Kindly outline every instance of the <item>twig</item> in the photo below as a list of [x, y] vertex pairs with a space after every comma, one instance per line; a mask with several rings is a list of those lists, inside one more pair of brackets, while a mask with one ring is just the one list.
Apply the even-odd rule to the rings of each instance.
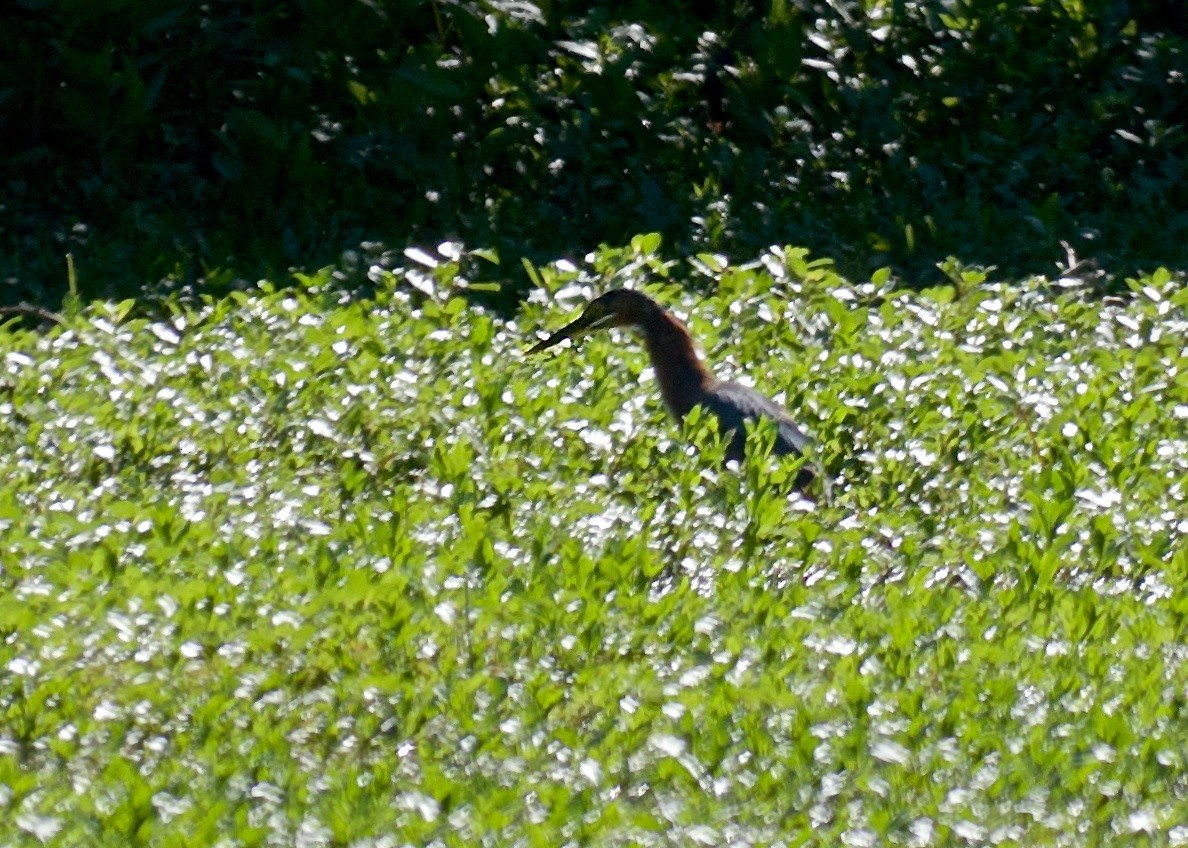
[[21, 303], [16, 305], [6, 306], [0, 306], [0, 319], [12, 316], [13, 317], [37, 319], [43, 322], [60, 325], [64, 323], [62, 316], [46, 309], [29, 303]]

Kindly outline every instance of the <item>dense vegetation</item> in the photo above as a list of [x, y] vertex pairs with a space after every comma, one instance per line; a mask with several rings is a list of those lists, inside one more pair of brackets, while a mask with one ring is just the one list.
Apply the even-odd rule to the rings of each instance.
[[[1125, 295], [1103, 301], [1071, 278], [1002, 284], [950, 265], [951, 283], [916, 294], [890, 291], [887, 272], [855, 285], [798, 249], [770, 250], [744, 268], [707, 254], [673, 266], [654, 254], [656, 238], [637, 238], [632, 248], [531, 271], [540, 287], [515, 322], [457, 296], [498, 269], [446, 245], [380, 282], [375, 301], [345, 300], [327, 272], [286, 291], [233, 295], [147, 322], [127, 303], [93, 306], [45, 333], [0, 329], [0, 798], [0, 843], [15, 846], [239, 845], [1183, 845], [1188, 843], [1188, 426], [1188, 289], [1164, 270], [1131, 281]], [[787, 403], [814, 434], [836, 486], [816, 507], [778, 493], [788, 468], [752, 454], [739, 474], [709, 470], [685, 439], [721, 449], [703, 425], [682, 434], [664, 418], [639, 345], [613, 333], [529, 362], [520, 353], [534, 330], [557, 327], [608, 276], [650, 290], [683, 314], [724, 377], [743, 373]], [[684, 295], [676, 280], [714, 290], [704, 301]]]
[[[9, 1], [0, 12], [0, 304], [28, 299], [47, 306], [0, 327], [0, 845], [328, 845], [1188, 845], [1188, 358], [1187, 27], [1174, 1], [773, 0], [762, 4], [437, 0]], [[609, 282], [648, 289], [687, 319], [721, 376], [746, 378], [796, 411], [830, 484], [815, 504], [784, 492], [795, 463], [764, 456], [764, 430], [741, 469], [719, 469], [720, 440], [710, 421], [668, 422], [639, 344], [614, 333], [528, 361], [521, 355], [534, 330], [556, 327]]]
[[1067, 251], [1113, 273], [1185, 265], [1188, 247], [1186, 26], [1178, 3], [1087, 0], [938, 3], [933, 0], [774, 0], [770, 3], [588, 3], [457, 0], [242, 2], [12, 0], [0, 14], [5, 54], [0, 66], [0, 303], [27, 297], [53, 306], [65, 288], [62, 254], [75, 252], [85, 293], [127, 296], [162, 276], [218, 289], [239, 277], [281, 279], [289, 265], [315, 269], [367, 241], [399, 248], [451, 239], [542, 262], [659, 229], [676, 256], [697, 249], [748, 257], [771, 244], [805, 244], [859, 277], [887, 264], [912, 286], [933, 280], [934, 264], [950, 254], [1018, 276], [1076, 262]]

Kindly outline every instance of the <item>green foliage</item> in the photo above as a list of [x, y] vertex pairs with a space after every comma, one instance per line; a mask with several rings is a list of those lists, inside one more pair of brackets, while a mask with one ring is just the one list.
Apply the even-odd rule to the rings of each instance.
[[0, 66], [0, 194], [0, 259], [8, 286], [0, 298], [55, 303], [62, 295], [61, 256], [72, 250], [87, 294], [135, 295], [145, 279], [167, 277], [222, 293], [236, 281], [334, 261], [346, 248], [464, 241], [535, 261], [625, 242], [636, 232], [661, 232], [675, 255], [701, 251], [740, 256], [791, 240], [836, 257], [856, 277], [887, 265], [912, 285], [925, 285], [945, 255], [1018, 273], [1050, 273], [1054, 262], [1125, 274], [1137, 267], [1184, 266], [1188, 223], [1182, 187], [1188, 146], [1182, 15], [1169, 3], [937, 3], [918, 0], [806, 0], [765, 4], [602, 4], [304, 0], [282, 4], [16, 1], [3, 13], [8, 57]]
[[[854, 284], [802, 249], [776, 248], [741, 266], [708, 252], [682, 264], [660, 259], [652, 235], [621, 249], [530, 269], [543, 286], [513, 321], [465, 299], [472, 257], [416, 253], [366, 301], [343, 302], [320, 273], [287, 290], [209, 298], [157, 322], [129, 316], [130, 303], [90, 306], [43, 335], [8, 324], [0, 338], [0, 842], [13, 845], [386, 844], [1183, 844], [1185, 825], [1188, 443], [1188, 287], [1167, 271], [1132, 279], [1129, 294], [1102, 302], [1038, 277], [1007, 285], [952, 266], [947, 294], [891, 292], [889, 273]], [[639, 343], [613, 332], [532, 360], [521, 355], [537, 331], [556, 328], [609, 278], [651, 288], [685, 318], [722, 377], [746, 376], [783, 401], [812, 433], [834, 488], [816, 507], [778, 492], [797, 462], [764, 456], [765, 429], [738, 473], [705, 462], [724, 448], [707, 418], [677, 428], [665, 419]], [[710, 295], [696, 301], [665, 280], [689, 277]]]

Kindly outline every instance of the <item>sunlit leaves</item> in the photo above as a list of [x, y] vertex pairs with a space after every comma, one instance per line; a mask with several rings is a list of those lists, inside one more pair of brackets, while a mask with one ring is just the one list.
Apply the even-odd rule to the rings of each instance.
[[[457, 297], [469, 253], [453, 246], [425, 248], [389, 274], [373, 302], [340, 303], [312, 276], [294, 290], [216, 300], [153, 324], [98, 306], [45, 338], [18, 329], [0, 336], [0, 637], [0, 831], [7, 841], [182, 840], [376, 843], [386, 835], [439, 844], [668, 842], [940, 844], [954, 837], [1057, 845], [1145, 832], [1166, 843], [1179, 839], [1184, 708], [1188, 374], [1184, 288], [1170, 273], [1136, 279], [1127, 299], [1093, 300], [1038, 279], [1007, 286], [958, 267], [947, 296], [893, 292], [888, 272], [853, 282], [799, 248], [777, 248], [740, 267], [709, 253], [682, 264], [660, 258], [655, 235], [583, 259], [532, 267], [540, 288], [513, 320]], [[686, 321], [718, 373], [780, 399], [816, 440], [811, 458], [833, 484], [813, 505], [785, 491], [799, 460], [770, 458], [771, 428], [756, 427], [740, 467], [722, 467], [723, 435], [708, 416], [669, 422], [640, 341], [619, 330], [530, 359], [522, 355], [537, 331], [554, 329], [608, 285], [646, 286]], [[664, 282], [694, 275], [704, 297]]]

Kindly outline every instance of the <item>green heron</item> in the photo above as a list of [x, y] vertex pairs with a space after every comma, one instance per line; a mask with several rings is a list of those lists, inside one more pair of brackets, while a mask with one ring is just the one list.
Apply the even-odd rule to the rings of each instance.
[[[783, 408], [758, 392], [737, 383], [717, 380], [704, 366], [696, 353], [692, 339], [683, 324], [649, 297], [637, 291], [621, 289], [610, 291], [591, 302], [578, 318], [529, 349], [529, 355], [547, 349], [566, 339], [576, 339], [601, 329], [630, 325], [641, 330], [664, 401], [671, 415], [680, 422], [697, 405], [716, 415], [723, 431], [732, 434], [726, 453], [726, 460], [740, 461], [744, 458], [745, 420], [771, 419], [777, 427], [773, 452], [778, 455], [801, 455], [810, 440]], [[805, 465], [799, 472], [794, 485], [802, 490], [813, 478], [813, 471]]]

